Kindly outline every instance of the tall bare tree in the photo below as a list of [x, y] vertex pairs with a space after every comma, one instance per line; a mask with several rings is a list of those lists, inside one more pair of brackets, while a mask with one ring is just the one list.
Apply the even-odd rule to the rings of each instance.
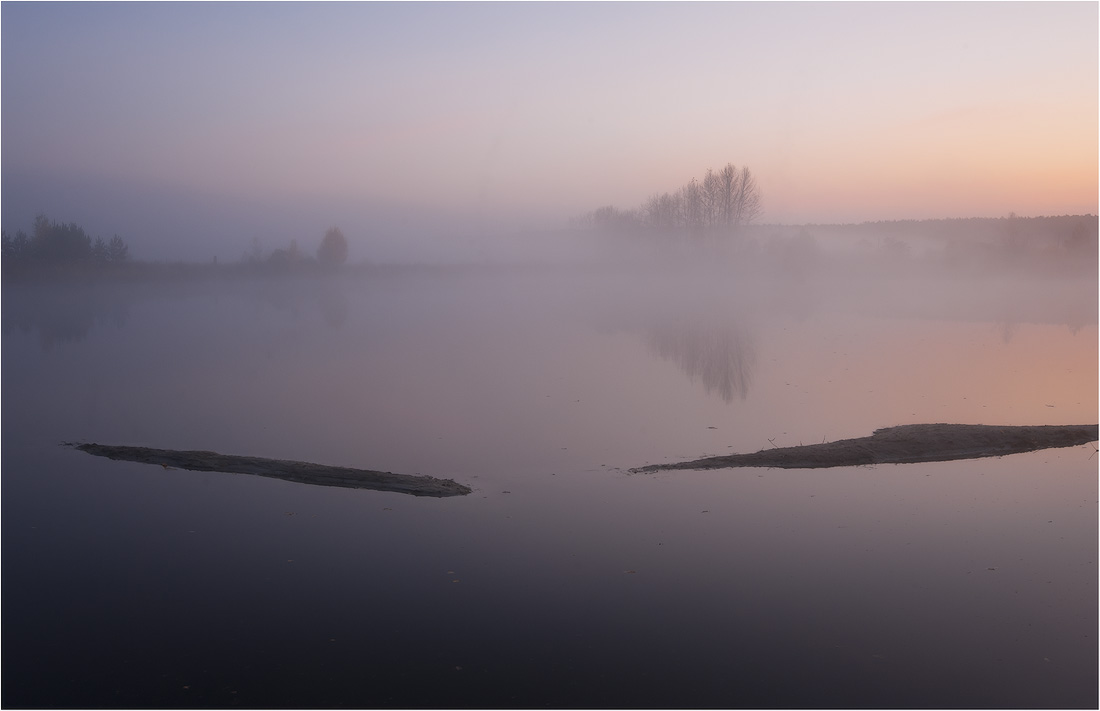
[[737, 188], [734, 203], [734, 225], [741, 225], [750, 223], [762, 214], [762, 208], [759, 190], [754, 177], [748, 167], [744, 166], [738, 175]]
[[702, 183], [703, 205], [703, 222], [708, 229], [721, 225], [720, 215], [723, 198], [721, 190], [721, 177], [708, 168]]
[[721, 196], [720, 201], [720, 225], [727, 227], [733, 224], [734, 206], [734, 198], [738, 184], [738, 172], [733, 163], [729, 163], [719, 171], [718, 176], [720, 186], [719, 191]]
[[698, 182], [694, 178], [681, 189], [683, 205], [685, 226], [690, 230], [697, 232], [704, 228], [703, 213], [703, 191]]

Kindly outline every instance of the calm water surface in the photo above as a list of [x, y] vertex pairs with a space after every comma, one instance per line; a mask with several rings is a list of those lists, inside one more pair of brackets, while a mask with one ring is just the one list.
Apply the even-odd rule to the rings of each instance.
[[[1095, 284], [987, 282], [965, 300], [903, 283], [786, 289], [701, 278], [523, 271], [518, 272], [57, 288], [5, 285], [3, 351], [4, 706], [56, 707], [1095, 707], [1097, 703], [1097, 458], [1094, 445], [962, 462], [802, 471], [746, 469], [631, 475], [627, 468], [653, 462], [869, 435], [875, 428], [906, 423], [1073, 424], [1097, 421]], [[108, 461], [58, 446], [76, 440], [257, 455], [454, 478], [475, 488], [468, 497], [438, 500]]]

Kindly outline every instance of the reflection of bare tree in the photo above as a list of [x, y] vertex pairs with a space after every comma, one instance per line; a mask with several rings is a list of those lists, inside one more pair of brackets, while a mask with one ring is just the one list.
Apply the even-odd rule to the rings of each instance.
[[729, 325], [709, 326], [687, 323], [663, 324], [648, 330], [646, 340], [648, 346], [658, 355], [677, 364], [693, 380], [700, 378], [707, 393], [717, 392], [726, 403], [732, 402], [735, 395], [742, 399], [746, 397], [750, 385], [755, 358], [755, 351], [749, 338], [740, 330]]

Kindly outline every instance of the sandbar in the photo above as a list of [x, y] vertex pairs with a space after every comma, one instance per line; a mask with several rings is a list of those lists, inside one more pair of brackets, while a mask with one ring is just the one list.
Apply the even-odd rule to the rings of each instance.
[[753, 453], [716, 456], [680, 462], [642, 466], [628, 470], [636, 473], [666, 470], [750, 467], [799, 468], [821, 468], [896, 463], [930, 462], [999, 456], [1043, 449], [1075, 446], [1098, 440], [1098, 425], [1062, 425], [1010, 426], [938, 423], [905, 425], [876, 429], [871, 436], [803, 446], [766, 449]]
[[65, 443], [74, 448], [101, 457], [197, 471], [212, 471], [255, 475], [304, 484], [396, 492], [416, 496], [439, 497], [462, 496], [471, 493], [471, 488], [452, 480], [420, 475], [406, 475], [387, 472], [324, 465], [313, 463], [245, 456], [227, 455], [209, 451], [157, 449], [145, 447], [106, 445], [94, 443]]

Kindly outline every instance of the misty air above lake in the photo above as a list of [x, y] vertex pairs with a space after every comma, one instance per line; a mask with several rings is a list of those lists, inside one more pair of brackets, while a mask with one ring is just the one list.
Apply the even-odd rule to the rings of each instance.
[[381, 3], [5, 3], [0, 6], [3, 102], [0, 240], [4, 634], [2, 704], [12, 708], [1097, 708], [1098, 401], [1097, 6], [1092, 3]]
[[[5, 628], [22, 652], [5, 663], [22, 681], [7, 688], [14, 705], [66, 705], [309, 706], [810, 706], [841, 697], [846, 705], [1083, 704], [1095, 691], [1095, 444], [955, 462], [800, 469], [714, 469], [630, 474], [631, 467], [863, 437], [879, 427], [911, 423], [1086, 424], [1096, 420], [1096, 275], [1087, 262], [1056, 239], [1023, 260], [999, 243], [906, 240], [909, 250], [863, 241], [870, 228], [852, 228], [848, 250], [818, 245], [811, 229], [772, 236], [631, 245], [627, 234], [584, 231], [621, 260], [517, 266], [420, 267], [343, 266], [331, 272], [262, 261], [188, 267], [131, 262], [4, 275], [5, 493], [6, 565], [23, 572], [6, 599], [22, 611]], [[59, 444], [73, 441], [219, 453], [454, 480], [470, 494], [434, 499], [211, 471], [173, 460], [147, 464], [92, 457]], [[1059, 221], [1093, 231], [1095, 217]]]

